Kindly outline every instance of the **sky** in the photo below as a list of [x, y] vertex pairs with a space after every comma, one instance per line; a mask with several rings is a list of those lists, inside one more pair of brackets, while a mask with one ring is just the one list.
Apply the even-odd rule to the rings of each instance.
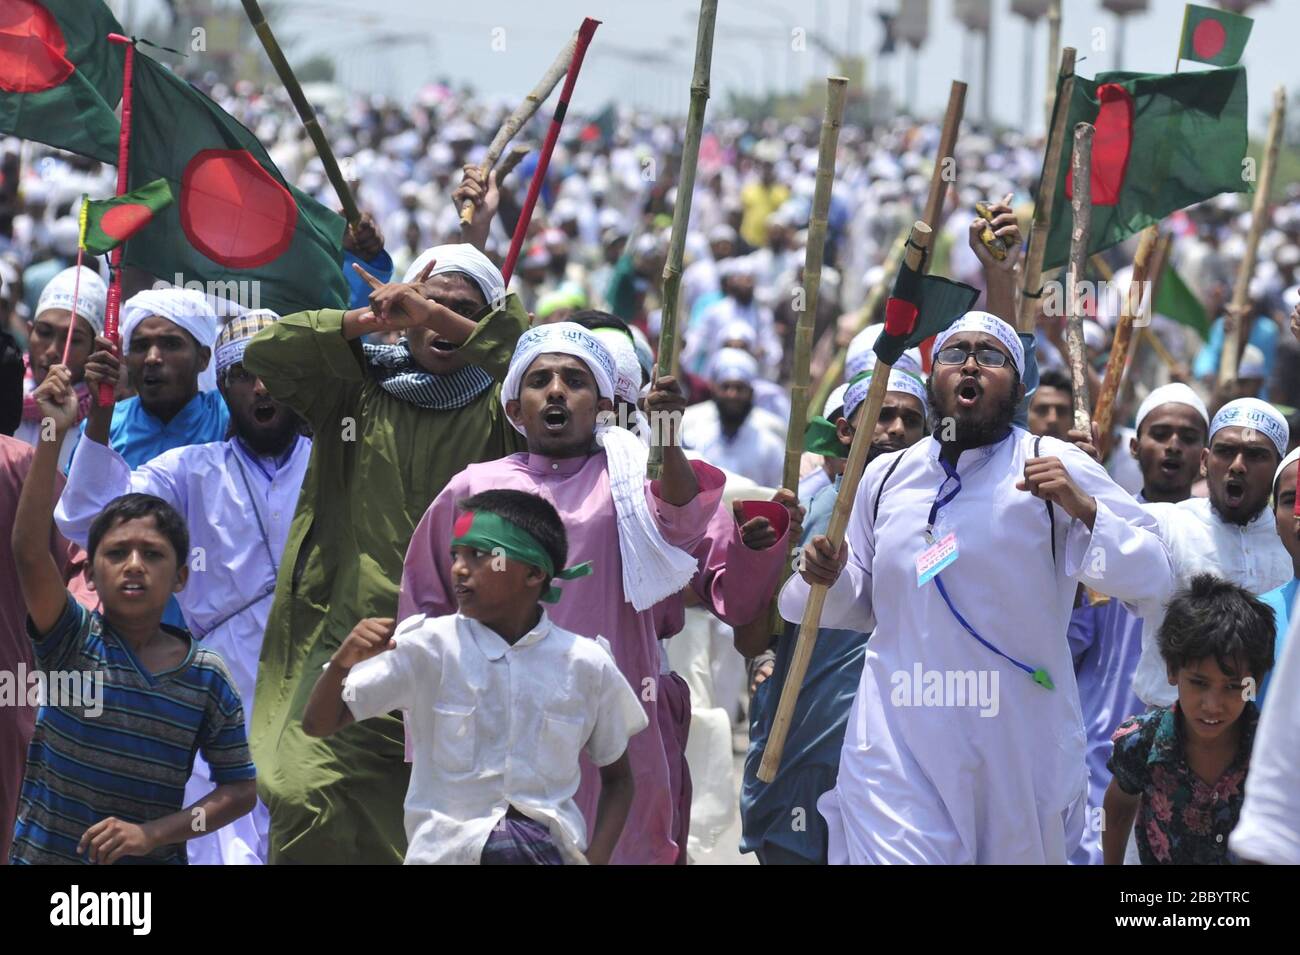
[[[585, 15], [601, 19], [571, 104], [575, 110], [596, 110], [611, 99], [684, 117], [688, 103], [698, 7], [696, 0], [484, 0], [455, 4], [435, 0], [283, 0], [288, 28], [300, 39], [290, 51], [291, 61], [319, 51], [335, 57], [342, 86], [404, 97], [425, 82], [445, 75], [482, 93], [518, 100], [532, 87]], [[712, 73], [714, 101], [732, 91], [746, 93], [820, 82], [834, 71], [833, 61], [810, 40], [803, 50], [792, 50], [792, 30], [823, 37], [839, 50], [851, 45], [869, 54], [867, 78], [884, 81], [905, 99], [911, 53], [876, 59], [882, 32], [876, 12], [919, 3], [929, 9], [929, 38], [916, 55], [914, 112], [931, 116], [942, 113], [953, 78], [968, 81], [967, 116], [978, 119], [983, 104], [977, 41], [955, 20], [953, 0], [720, 0]], [[1266, 0], [1249, 11], [1256, 22], [1244, 58], [1248, 70], [1251, 132], [1263, 135], [1273, 88], [1292, 81], [1295, 36], [1300, 35], [1300, 4], [1292, 0]], [[993, 114], [1005, 125], [1024, 127], [1027, 23], [1010, 12], [1010, 0], [993, 0]], [[1123, 40], [1125, 69], [1160, 73], [1173, 70], [1184, 7], [1182, 0], [1149, 0], [1147, 11], [1128, 18]], [[1079, 49], [1078, 72], [1085, 75], [1116, 68], [1118, 20], [1096, 0], [1063, 0], [1062, 43]], [[1040, 20], [1032, 34], [1030, 130], [1042, 129], [1046, 78], [1047, 26]], [[135, 0], [142, 6], [162, 0]]]

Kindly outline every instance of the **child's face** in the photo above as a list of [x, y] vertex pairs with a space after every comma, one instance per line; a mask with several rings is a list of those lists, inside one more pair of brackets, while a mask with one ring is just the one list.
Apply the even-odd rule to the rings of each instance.
[[540, 569], [506, 557], [502, 554], [479, 550], [472, 547], [458, 546], [451, 549], [453, 590], [460, 612], [465, 616], [490, 626], [504, 615], [518, 609], [522, 602], [535, 603], [538, 591], [545, 578]]
[[1205, 741], [1219, 738], [1241, 715], [1247, 703], [1247, 688], [1251, 689], [1250, 698], [1254, 699], [1255, 681], [1246, 674], [1244, 665], [1235, 667], [1238, 675], [1227, 674], [1220, 667], [1216, 659], [1209, 657], [1185, 665], [1175, 673], [1168, 674], [1169, 683], [1177, 687], [1180, 707], [1189, 733]]
[[159, 530], [153, 516], [147, 516], [123, 521], [109, 528], [98, 543], [91, 570], [91, 579], [109, 617], [118, 620], [135, 620], [161, 615], [171, 595], [183, 589], [188, 575], [188, 566], [179, 562], [170, 540]]

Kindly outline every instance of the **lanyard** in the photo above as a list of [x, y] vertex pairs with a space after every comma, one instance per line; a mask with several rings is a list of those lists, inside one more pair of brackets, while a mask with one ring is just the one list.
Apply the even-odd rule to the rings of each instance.
[[[961, 614], [956, 608], [943, 583], [940, 574], [935, 574], [933, 579], [941, 597], [959, 624], [978, 642], [989, 650], [1005, 659], [1030, 676], [1035, 683], [1050, 690], [1055, 688], [1047, 671], [1042, 668], [1035, 668], [1009, 655], [981, 636]], [[925, 535], [927, 544], [934, 544], [933, 528], [940, 510], [954, 499], [961, 490], [962, 484], [955, 467], [940, 457], [939, 462], [946, 476], [938, 491], [929, 513]], [[943, 492], [950, 481], [956, 482], [956, 486], [946, 496]]]

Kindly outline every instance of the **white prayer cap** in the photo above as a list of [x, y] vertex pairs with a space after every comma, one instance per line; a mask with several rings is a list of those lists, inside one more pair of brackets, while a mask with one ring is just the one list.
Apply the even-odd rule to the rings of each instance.
[[404, 274], [403, 282], [413, 282], [430, 261], [437, 261], [431, 275], [459, 272], [468, 276], [480, 290], [489, 305], [504, 298], [505, 283], [502, 273], [479, 249], [467, 243], [457, 243], [436, 246], [425, 250], [412, 263]]
[[[917, 376], [896, 368], [891, 368], [886, 390], [910, 395], [918, 399], [921, 405], [923, 415], [928, 416], [928, 400], [924, 383]], [[851, 420], [868, 392], [873, 374], [868, 373], [850, 384], [844, 398], [843, 407], [843, 415]]]
[[849, 383], [846, 382], [835, 388], [829, 395], [823, 407], [822, 417], [833, 422], [835, 419], [831, 417], [833, 412], [842, 412], [845, 402], [845, 396], [850, 387]]
[[[615, 397], [615, 385], [619, 376], [617, 364], [609, 349], [587, 329], [573, 322], [558, 322], [530, 328], [519, 338], [501, 390], [502, 405], [519, 397], [523, 377], [536, 358], [544, 354], [565, 354], [578, 358], [586, 364], [596, 381], [599, 397], [611, 399]], [[522, 426], [512, 423], [518, 432], [524, 433]]]
[[635, 406], [640, 395], [642, 372], [633, 342], [628, 333], [616, 328], [598, 328], [589, 330], [609, 351], [614, 359], [617, 370], [617, 377], [614, 388], [616, 396]]
[[1107, 334], [1100, 324], [1090, 319], [1085, 319], [1082, 323], [1082, 331], [1085, 347], [1098, 351], [1106, 350]]
[[1272, 483], [1274, 496], [1279, 493], [1279, 483], [1283, 473], [1290, 464], [1300, 460], [1300, 446], [1290, 452], [1281, 462], [1275, 473], [1274, 479]]
[[1162, 405], [1174, 403], [1187, 405], [1195, 409], [1209, 427], [1209, 414], [1205, 403], [1195, 391], [1184, 383], [1170, 383], [1155, 389], [1144, 399], [1138, 409], [1135, 422], [1135, 430], [1140, 431], [1143, 420], [1153, 411]]
[[719, 342], [744, 341], [749, 348], [757, 344], [757, 335], [755, 330], [749, 322], [738, 319], [729, 322], [725, 325], [719, 338]]
[[1015, 329], [1005, 321], [987, 312], [981, 311], [969, 311], [945, 330], [936, 335], [933, 350], [936, 355], [948, 340], [957, 334], [969, 332], [986, 333], [998, 339], [1006, 348], [1016, 369], [1022, 374], [1024, 369], [1024, 347]]
[[1235, 426], [1249, 428], [1259, 431], [1271, 440], [1277, 449], [1280, 458], [1285, 456], [1289, 438], [1289, 427], [1287, 421], [1274, 406], [1257, 398], [1248, 397], [1234, 400], [1224, 405], [1214, 417], [1210, 425], [1209, 434], [1210, 440], [1222, 428]]
[[710, 366], [710, 380], [715, 386], [730, 381], [739, 381], [752, 386], [753, 381], [757, 379], [759, 374], [759, 367], [756, 359], [746, 351], [734, 348], [722, 348], [716, 354]]
[[[861, 373], [874, 367], [876, 362], [874, 346], [885, 327], [882, 322], [867, 327], [850, 341], [846, 355], [845, 374], [846, 380], [851, 380]], [[911, 348], [903, 353], [893, 367], [919, 376], [923, 375], [921, 355], [918, 348]]]
[[[162, 288], [142, 291], [131, 297], [122, 307], [122, 325], [120, 330], [123, 354], [129, 351], [132, 334], [142, 321], [152, 316], [158, 316], [168, 320], [193, 336], [200, 346], [212, 349], [218, 332], [217, 317], [205, 295], [197, 290], [176, 288]], [[201, 391], [211, 391], [216, 389], [215, 363], [210, 360], [207, 368], [200, 373], [198, 381]]]
[[707, 236], [709, 242], [730, 242], [734, 243], [737, 239], [737, 235], [735, 231], [731, 226], [724, 224], [719, 224], [710, 229]]
[[1252, 378], [1262, 378], [1266, 376], [1265, 357], [1261, 349], [1253, 344], [1248, 344], [1243, 351], [1237, 372], [1237, 379]]
[[652, 378], [655, 361], [653, 350], [643, 332], [637, 326], [630, 326], [629, 329], [632, 334], [635, 352], [643, 373], [643, 378]]
[[279, 320], [280, 315], [268, 309], [256, 309], [231, 319], [221, 330], [217, 337], [214, 349], [214, 360], [218, 377], [231, 365], [240, 363], [249, 341], [259, 332]]
[[45, 311], [52, 309], [72, 310], [75, 288], [77, 315], [88, 321], [97, 335], [103, 334], [107, 287], [99, 274], [83, 266], [79, 267], [80, 279], [78, 289], [78, 267], [73, 266], [58, 273], [47, 283], [40, 295], [35, 313], [37, 319]]

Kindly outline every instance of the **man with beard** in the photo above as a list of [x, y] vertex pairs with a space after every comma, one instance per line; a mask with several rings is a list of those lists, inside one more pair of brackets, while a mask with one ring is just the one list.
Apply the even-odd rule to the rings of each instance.
[[682, 365], [694, 372], [706, 375], [713, 355], [722, 348], [726, 330], [736, 321], [744, 322], [754, 330], [756, 342], [754, 352], [763, 354], [760, 369], [765, 376], [775, 379], [781, 366], [783, 351], [772, 310], [755, 299], [757, 265], [750, 257], [727, 259], [718, 267], [726, 296], [705, 309], [698, 318], [690, 323], [682, 353]]
[[1072, 383], [1068, 374], [1056, 369], [1050, 369], [1041, 373], [1038, 387], [1030, 398], [1028, 409], [1028, 429], [1032, 434], [1049, 436], [1063, 440], [1069, 440], [1067, 433], [1071, 428], [1073, 417]]
[[[1133, 678], [1141, 652], [1143, 621], [1118, 599], [1095, 602], [1085, 591], [1072, 615], [1068, 632], [1087, 740], [1087, 762], [1089, 785], [1089, 821], [1098, 821], [1111, 774], [1107, 764], [1113, 750], [1111, 739], [1122, 721], [1146, 708], [1133, 692]], [[1137, 498], [1140, 504], [1155, 501], [1175, 503], [1188, 499], [1199, 474], [1209, 423], [1208, 412], [1201, 398], [1186, 384], [1174, 383], [1153, 390], [1138, 409], [1130, 450], [1143, 474], [1143, 487]], [[1090, 825], [1069, 860], [1074, 864], [1102, 864], [1101, 830]]]
[[829, 860], [834, 863], [1063, 863], [1079, 838], [1086, 787], [1083, 733], [1066, 632], [1079, 580], [1131, 601], [1167, 595], [1172, 581], [1169, 560], [1151, 519], [1082, 449], [1051, 438], [1038, 438], [1011, 424], [1023, 390], [1024, 347], [1012, 326], [988, 313], [970, 312], [936, 337], [928, 395], [935, 432], [904, 451], [881, 455], [869, 465], [856, 497], [845, 541], [837, 554], [824, 535], [815, 536], [803, 550], [802, 571], [781, 591], [780, 608], [785, 620], [799, 622], [812, 584], [828, 585], [822, 625], [872, 632], [841, 755], [837, 785], [817, 802], [829, 828]]
[[682, 419], [683, 445], [717, 466], [747, 478], [764, 487], [779, 487], [782, 481], [785, 449], [783, 423], [769, 412], [755, 406], [753, 382], [759, 377], [758, 364], [752, 355], [739, 349], [726, 348], [717, 352], [710, 370], [713, 400], [688, 407]]
[[[95, 404], [54, 517], [58, 526], [68, 538], [84, 545], [94, 519], [111, 500], [126, 493], [147, 493], [164, 499], [184, 517], [191, 533], [191, 572], [188, 584], [177, 596], [187, 628], [207, 647], [221, 653], [244, 703], [245, 719], [250, 723], [259, 657], [281, 557], [310, 456], [311, 442], [302, 435], [302, 420], [289, 407], [272, 399], [262, 381], [243, 367], [243, 351], [254, 334], [278, 320], [275, 314], [261, 309], [233, 319], [216, 339], [215, 358], [219, 392], [229, 409], [231, 428], [227, 440], [175, 448], [132, 470], [124, 458], [106, 442], [112, 408]], [[266, 861], [269, 815], [260, 800], [253, 812], [207, 836], [190, 839], [186, 847], [191, 864], [260, 864]], [[116, 386], [121, 368], [109, 341], [100, 337], [100, 349], [87, 361], [86, 376], [93, 391], [101, 381]], [[196, 757], [184, 804], [192, 804], [212, 789], [209, 768], [201, 757]]]
[[[741, 851], [754, 851], [762, 864], [824, 864], [827, 860], [827, 828], [817, 813], [806, 813], [803, 827], [791, 826], [791, 806], [811, 807], [834, 786], [850, 710], [860, 678], [869, 631], [821, 627], [790, 727], [780, 768], [771, 783], [760, 783], [757, 774], [794, 651], [799, 625], [788, 624], [777, 645], [775, 660], [755, 691], [751, 706], [750, 739], [740, 800], [743, 828]], [[886, 394], [868, 455], [868, 463], [882, 454], [896, 452], [916, 444], [926, 433], [927, 390], [919, 378], [905, 371], [891, 370]], [[825, 453], [846, 457], [854, 435], [853, 420], [870, 387], [869, 371], [849, 385], [835, 421], [838, 450], [827, 447]], [[802, 543], [826, 532], [842, 478], [839, 473], [832, 484], [821, 489], [810, 502]]]
[[[1275, 473], [1285, 453], [1289, 437], [1287, 420], [1272, 406], [1256, 398], [1241, 398], [1222, 406], [1209, 425], [1209, 446], [1201, 454], [1201, 467], [1207, 482], [1208, 498], [1192, 498], [1176, 503], [1152, 503], [1144, 506], [1154, 519], [1171, 557], [1176, 589], [1185, 588], [1197, 573], [1210, 572], [1259, 596], [1282, 586], [1292, 578], [1292, 561], [1277, 535], [1274, 518], [1268, 509]], [[1143, 621], [1142, 650], [1133, 681], [1133, 691], [1148, 706], [1170, 706], [1177, 698], [1177, 689], [1169, 683], [1166, 668], [1158, 649], [1156, 636], [1164, 617], [1163, 600], [1134, 602]]]

